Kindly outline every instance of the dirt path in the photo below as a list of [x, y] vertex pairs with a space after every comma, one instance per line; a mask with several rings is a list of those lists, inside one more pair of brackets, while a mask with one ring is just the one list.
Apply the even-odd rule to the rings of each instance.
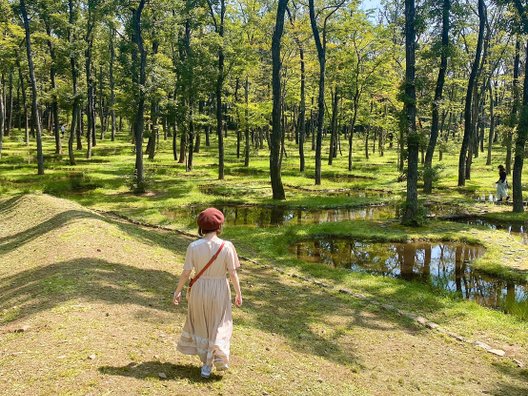
[[150, 394], [331, 395], [370, 394], [374, 395], [445, 394], [467, 395], [478, 394], [525, 395], [528, 391], [528, 373], [509, 362], [414, 324], [411, 320], [388, 312], [367, 302], [329, 293], [325, 290], [250, 263], [244, 263], [241, 275], [245, 298], [244, 308], [234, 311], [235, 329], [232, 345], [232, 370], [222, 377], [216, 376], [206, 381], [199, 378], [197, 359], [176, 353], [174, 345], [185, 317], [185, 306], [177, 308], [171, 304], [171, 295], [176, 283], [188, 238], [161, 230], [150, 230], [99, 215], [71, 202], [46, 196], [24, 196], [0, 204], [0, 394]]

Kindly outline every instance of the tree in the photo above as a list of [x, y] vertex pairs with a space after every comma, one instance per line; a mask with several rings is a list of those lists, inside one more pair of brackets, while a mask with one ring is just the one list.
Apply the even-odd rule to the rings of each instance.
[[418, 163], [419, 137], [416, 126], [416, 100], [415, 65], [416, 37], [415, 30], [416, 12], [414, 0], [405, 0], [405, 29], [406, 59], [404, 93], [404, 126], [407, 137], [408, 158], [407, 183], [407, 191], [405, 209], [402, 218], [402, 224], [418, 226], [419, 222], [417, 185], [418, 177]]
[[44, 162], [42, 142], [42, 129], [39, 111], [38, 110], [38, 98], [37, 81], [36, 81], [31, 42], [31, 36], [28, 15], [25, 0], [20, 0], [20, 11], [21, 13], [25, 31], [26, 48], [30, 80], [30, 84], [32, 96], [32, 115], [36, 130], [37, 157], [38, 175], [44, 175]]
[[131, 27], [132, 42], [134, 45], [132, 50], [133, 70], [133, 78], [134, 86], [136, 90], [135, 94], [136, 104], [133, 127], [135, 146], [136, 160], [135, 162], [136, 192], [141, 193], [145, 192], [145, 187], [143, 160], [143, 153], [142, 149], [143, 145], [144, 121], [145, 99], [146, 70], [147, 54], [143, 43], [141, 19], [146, 0], [139, 0], [139, 4], [132, 10]]
[[[522, 195], [522, 174], [525, 151], [525, 145], [528, 138], [528, 41], [526, 44], [524, 77], [522, 101], [515, 145], [514, 163], [512, 180], [513, 186], [513, 212], [520, 213], [524, 211]], [[514, 0], [514, 4], [521, 21], [524, 34], [528, 33], [528, 16], [526, 12], [526, 5], [522, 5], [521, 0]]]
[[281, 48], [281, 39], [283, 34], [285, 14], [288, 0], [279, 0], [275, 28], [272, 40], [272, 65], [273, 63], [272, 78], [273, 106], [272, 115], [272, 127], [270, 161], [270, 172], [273, 195], [273, 199], [280, 200], [285, 200], [285, 194], [281, 179], [281, 166], [280, 155], [282, 144], [282, 137], [283, 133], [281, 122], [282, 94], [280, 72], [281, 74], [281, 60], [280, 56]]
[[435, 95], [432, 104], [432, 112], [431, 131], [426, 153], [424, 167], [424, 192], [429, 195], [432, 191], [433, 174], [432, 165], [433, 156], [438, 137], [440, 120], [439, 119], [440, 107], [443, 95], [443, 89], [447, 70], [447, 66], [449, 51], [449, 19], [451, 4], [451, 0], [442, 0], [442, 27], [440, 53], [441, 58], [435, 91]]
[[225, 0], [216, 0], [217, 4], [214, 0], [207, 0], [215, 31], [219, 35], [220, 41], [218, 48], [218, 64], [216, 88], [216, 127], [218, 142], [218, 180], [224, 180], [224, 152], [223, 129], [223, 117], [222, 94], [224, 79], [224, 65], [225, 61], [224, 48], [224, 34], [226, 9]]
[[327, 36], [327, 28], [329, 20], [335, 12], [337, 12], [344, 4], [346, 0], [341, 0], [324, 7], [323, 10], [329, 10], [323, 19], [321, 30], [318, 26], [317, 15], [315, 9], [314, 0], [309, 0], [309, 6], [310, 22], [316, 47], [319, 65], [319, 86], [317, 106], [318, 109], [317, 124], [316, 151], [315, 156], [315, 185], [321, 185], [321, 165], [322, 139], [324, 123], [324, 116], [325, 108], [324, 104], [325, 86], [326, 56]]
[[474, 92], [480, 65], [484, 37], [485, 23], [485, 7], [484, 0], [478, 0], [479, 31], [478, 32], [477, 46], [474, 60], [472, 64], [467, 87], [464, 112], [464, 133], [459, 157], [458, 172], [458, 186], [464, 186], [467, 176], [466, 171], [468, 159], [467, 158], [470, 142], [473, 132], [472, 114], [473, 106]]

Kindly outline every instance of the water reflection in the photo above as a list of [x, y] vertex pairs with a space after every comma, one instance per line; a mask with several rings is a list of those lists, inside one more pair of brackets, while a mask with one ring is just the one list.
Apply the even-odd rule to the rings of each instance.
[[511, 281], [489, 276], [472, 269], [471, 262], [485, 252], [482, 247], [461, 244], [447, 243], [432, 244], [428, 243], [367, 243], [358, 241], [329, 239], [304, 242], [295, 245], [294, 250], [298, 258], [307, 261], [324, 263], [333, 267], [347, 268], [356, 272], [366, 272], [405, 279], [422, 281], [457, 294], [462, 298], [474, 300], [481, 305], [502, 310], [528, 320], [528, 290], [526, 285], [518, 284]]
[[[299, 225], [306, 224], [316, 224], [330, 222], [336, 222], [350, 220], [383, 220], [395, 218], [399, 215], [397, 208], [389, 206], [377, 206], [358, 208], [341, 208], [310, 210], [308, 209], [293, 209], [282, 207], [244, 206], [220, 206], [218, 207], [224, 214], [227, 225], [246, 225], [263, 227], [263, 226], [291, 224]], [[198, 206], [162, 211], [162, 214], [171, 220], [191, 226], [195, 225], [196, 217], [205, 207]]]

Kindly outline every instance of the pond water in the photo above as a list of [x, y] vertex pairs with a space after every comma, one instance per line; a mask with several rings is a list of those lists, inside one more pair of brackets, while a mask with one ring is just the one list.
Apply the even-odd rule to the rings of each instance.
[[336, 268], [346, 268], [355, 272], [363, 272], [411, 280], [417, 280], [457, 294], [462, 298], [473, 300], [483, 306], [502, 310], [524, 319], [528, 319], [528, 289], [526, 285], [486, 275], [471, 268], [471, 262], [485, 252], [482, 247], [453, 243], [369, 243], [350, 240], [324, 239], [298, 243], [291, 248], [300, 260], [320, 263]]
[[[282, 207], [248, 206], [226, 205], [224, 206], [215, 206], [223, 212], [226, 220], [226, 224], [230, 226], [243, 225], [263, 227], [264, 226], [276, 226], [288, 224], [296, 225], [301, 224], [313, 224], [351, 220], [383, 220], [395, 218], [397, 215], [397, 209], [391, 206], [375, 206], [359, 208], [347, 208], [317, 209], [313, 210], [307, 209], [294, 209]], [[197, 206], [173, 209], [160, 212], [171, 220], [191, 226], [195, 224], [196, 216], [206, 207]]]

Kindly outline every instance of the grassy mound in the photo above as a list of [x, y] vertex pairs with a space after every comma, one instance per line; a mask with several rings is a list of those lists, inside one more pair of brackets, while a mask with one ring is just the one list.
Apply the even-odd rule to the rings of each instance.
[[44, 195], [26, 195], [0, 202], [0, 366], [2, 394], [239, 394], [248, 395], [277, 394], [338, 395], [349, 394], [475, 394], [486, 393], [515, 395], [528, 393], [527, 372], [511, 363], [418, 326], [408, 319], [394, 315], [349, 296], [339, 295], [250, 263], [244, 263], [241, 274], [245, 305], [234, 311], [235, 330], [232, 338], [232, 370], [223, 376], [214, 375], [210, 380], [200, 380], [197, 358], [177, 354], [174, 346], [185, 317], [185, 306], [175, 308], [171, 303], [171, 295], [181, 269], [182, 255], [189, 240], [163, 230], [151, 230], [103, 217], [72, 202]]

